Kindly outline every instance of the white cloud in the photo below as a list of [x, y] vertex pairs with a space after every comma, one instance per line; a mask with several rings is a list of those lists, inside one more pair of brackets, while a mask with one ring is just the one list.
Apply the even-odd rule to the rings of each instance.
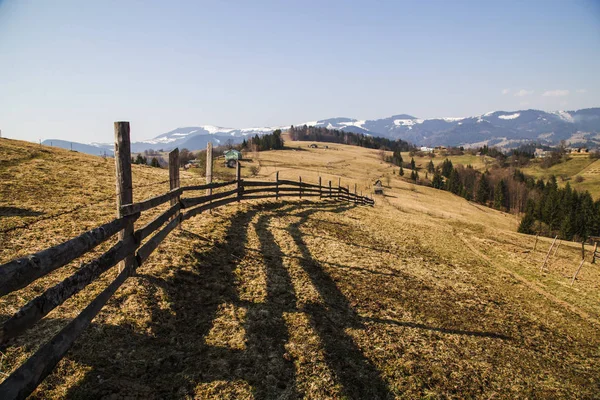
[[576, 92], [579, 93], [586, 93], [587, 91], [587, 89], [577, 89]]
[[532, 90], [529, 91], [524, 89], [522, 89], [520, 90], [514, 94], [514, 95], [518, 97], [522, 97], [530, 95], [534, 93], [534, 91]]
[[505, 95], [509, 93], [511, 91], [508, 89], [504, 89], [501, 91], [502, 95]]
[[523, 106], [527, 106], [531, 103], [530, 102], [524, 101], [525, 102], [520, 102], [520, 105]]
[[542, 96], [547, 97], [560, 97], [569, 95], [569, 90], [548, 90], [543, 93]]

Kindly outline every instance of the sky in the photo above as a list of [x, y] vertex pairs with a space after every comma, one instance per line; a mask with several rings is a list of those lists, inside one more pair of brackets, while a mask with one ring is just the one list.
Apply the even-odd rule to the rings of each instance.
[[113, 121], [130, 121], [132, 141], [148, 139], [178, 127], [208, 125], [239, 128], [287, 125], [334, 117], [372, 119], [407, 113], [420, 118], [473, 116], [496, 110], [540, 109], [548, 111], [600, 107], [600, 0], [460, 1], [338, 1], [334, 0], [244, 1], [138, 1], [0, 0], [0, 127], [3, 137], [35, 141], [53, 138], [82, 142], [113, 142]]

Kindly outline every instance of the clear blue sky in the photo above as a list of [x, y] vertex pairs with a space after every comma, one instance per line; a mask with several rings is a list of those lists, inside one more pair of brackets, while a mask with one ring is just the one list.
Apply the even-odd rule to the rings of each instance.
[[600, 106], [600, 4], [599, 0], [563, 1], [309, 1], [60, 1], [0, 0], [0, 127], [5, 137], [33, 140], [53, 138], [84, 142], [112, 142], [112, 121], [130, 120], [133, 140], [147, 139], [180, 126], [213, 125], [232, 127], [274, 126], [340, 116], [370, 119], [405, 113], [420, 117], [457, 117], [480, 114], [493, 110], [535, 108], [547, 110], [572, 109]]

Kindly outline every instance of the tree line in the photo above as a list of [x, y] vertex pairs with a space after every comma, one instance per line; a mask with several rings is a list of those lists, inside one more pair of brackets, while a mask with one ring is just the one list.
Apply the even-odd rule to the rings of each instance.
[[523, 233], [532, 234], [539, 234], [552, 237], [556, 235], [566, 240], [587, 240], [588, 236], [600, 235], [600, 200], [594, 201], [589, 191], [578, 192], [567, 183], [564, 188], [559, 188], [556, 177], [552, 176], [546, 181], [527, 176], [519, 168], [498, 168], [479, 172], [470, 165], [465, 166], [461, 165], [454, 166], [451, 160], [447, 159], [436, 167], [431, 160], [426, 169], [426, 179], [420, 179], [414, 167], [414, 160], [411, 160], [412, 168], [411, 179], [418, 183], [432, 186], [437, 189], [449, 191], [468, 200], [503, 211], [517, 213], [525, 213], [518, 230]]
[[572, 188], [568, 182], [564, 188], [558, 188], [556, 179], [553, 175], [546, 184], [542, 181], [537, 182], [534, 188], [534, 192], [527, 201], [525, 212], [519, 227], [519, 232], [531, 234], [540, 233], [549, 236], [558, 235], [561, 239], [572, 240], [585, 240], [590, 236], [600, 235], [600, 199], [595, 202], [588, 191], [580, 193]]
[[304, 125], [296, 127], [292, 126], [289, 129], [289, 133], [292, 140], [304, 141], [327, 142], [345, 144], [374, 149], [382, 149], [389, 150], [394, 152], [409, 151], [414, 149], [414, 146], [407, 142], [402, 140], [393, 140], [386, 138], [371, 136], [360, 133], [348, 132], [340, 130], [330, 129], [323, 127], [317, 127]]
[[256, 135], [247, 142], [245, 138], [241, 145], [241, 149], [249, 149], [253, 151], [280, 150], [284, 148], [284, 141], [282, 137], [282, 132], [279, 128], [270, 134], [265, 134], [261, 136]]

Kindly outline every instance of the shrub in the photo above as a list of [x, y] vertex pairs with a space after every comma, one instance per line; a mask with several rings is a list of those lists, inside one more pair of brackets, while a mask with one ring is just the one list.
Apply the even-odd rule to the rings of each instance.
[[251, 167], [250, 165], [249, 171], [252, 177], [258, 175], [259, 171], [260, 171], [260, 167], [256, 165], [252, 165]]

